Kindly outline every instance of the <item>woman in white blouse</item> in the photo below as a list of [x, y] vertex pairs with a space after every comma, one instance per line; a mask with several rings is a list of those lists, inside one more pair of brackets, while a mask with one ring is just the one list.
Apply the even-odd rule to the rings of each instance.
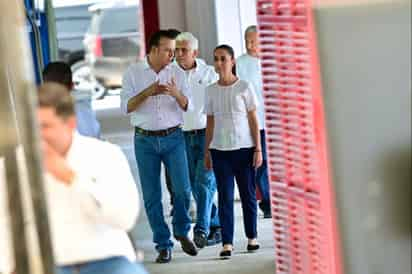
[[245, 232], [248, 239], [247, 250], [253, 251], [258, 249], [256, 224], [257, 216], [256, 187], [254, 182], [255, 170], [262, 164], [262, 156], [258, 123], [256, 115], [257, 100], [250, 84], [236, 77], [234, 51], [229, 45], [220, 45], [214, 49], [214, 67], [219, 76], [219, 81], [207, 87], [206, 94], [207, 98], [206, 102], [207, 122], [206, 134], [205, 165], [207, 169], [213, 168], [217, 180], [219, 211], [219, 216], [222, 228], [222, 237], [223, 249], [220, 253], [221, 257], [230, 257], [233, 249], [234, 213], [234, 177], [238, 187], [242, 205]]

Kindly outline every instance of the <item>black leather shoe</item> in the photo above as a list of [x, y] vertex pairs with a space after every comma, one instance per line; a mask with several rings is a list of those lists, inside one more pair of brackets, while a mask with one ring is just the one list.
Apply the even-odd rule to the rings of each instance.
[[222, 250], [219, 255], [222, 259], [229, 258], [231, 257], [231, 252], [233, 251], [229, 250]]
[[260, 248], [259, 244], [254, 245], [248, 244], [247, 247], [247, 251], [252, 252], [258, 250]]
[[205, 233], [201, 232], [195, 232], [194, 235], [194, 242], [197, 248], [204, 248], [207, 244], [207, 238]]
[[221, 228], [213, 228], [209, 234], [207, 241], [207, 246], [212, 246], [218, 244], [222, 242], [222, 237]]
[[156, 263], [168, 263], [170, 262], [172, 258], [172, 254], [170, 249], [162, 249], [164, 250], [160, 250], [159, 253], [158, 257], [156, 259]]
[[176, 237], [177, 240], [180, 241], [182, 249], [185, 253], [191, 256], [195, 256], [199, 253], [198, 252], [193, 242], [187, 237]]

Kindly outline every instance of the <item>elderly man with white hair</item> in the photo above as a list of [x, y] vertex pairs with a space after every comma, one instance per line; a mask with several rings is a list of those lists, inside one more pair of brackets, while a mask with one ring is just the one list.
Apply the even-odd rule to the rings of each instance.
[[197, 212], [196, 224], [194, 228], [194, 242], [198, 248], [202, 248], [207, 245], [213, 245], [221, 242], [221, 237], [220, 226], [217, 209], [213, 199], [216, 192], [216, 183], [213, 171], [206, 170], [204, 166], [204, 151], [206, 120], [206, 116], [204, 112], [205, 98], [205, 88], [209, 85], [217, 81], [217, 76], [213, 67], [208, 65], [202, 60], [197, 57], [199, 53], [198, 46], [198, 39], [192, 34], [188, 32], [183, 32], [176, 37], [176, 42], [175, 57], [178, 64], [185, 72], [188, 80], [192, 95], [193, 108], [185, 113], [183, 117], [184, 119], [183, 129], [189, 166], [189, 173], [193, 196], [196, 202]]
[[265, 125], [264, 110], [263, 93], [262, 80], [261, 63], [259, 57], [259, 45], [257, 29], [255, 25], [252, 25], [246, 28], [244, 36], [245, 44], [247, 52], [236, 59], [236, 69], [237, 75], [240, 79], [248, 81], [252, 85], [258, 100], [258, 107], [257, 111], [261, 140], [263, 163], [258, 169], [257, 168], [255, 181], [260, 191], [262, 198], [259, 204], [260, 209], [264, 212], [264, 218], [271, 218], [270, 196], [269, 185], [269, 180], [267, 166], [266, 144], [265, 139]]

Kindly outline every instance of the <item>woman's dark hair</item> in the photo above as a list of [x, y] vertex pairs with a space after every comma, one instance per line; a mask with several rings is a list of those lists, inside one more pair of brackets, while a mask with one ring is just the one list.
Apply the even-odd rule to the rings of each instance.
[[[230, 55], [232, 59], [235, 59], [235, 56], [233, 48], [231, 46], [224, 44], [217, 46], [214, 50], [214, 54], [216, 51], [216, 50], [220, 49], [224, 50]], [[235, 76], [236, 74], [236, 65], [233, 65], [232, 70], [232, 72]]]

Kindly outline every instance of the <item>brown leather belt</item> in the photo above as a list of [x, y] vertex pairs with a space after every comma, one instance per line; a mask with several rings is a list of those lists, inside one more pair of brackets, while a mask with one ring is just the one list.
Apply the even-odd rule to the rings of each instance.
[[153, 131], [149, 130], [145, 130], [141, 128], [137, 127], [135, 127], [135, 133], [148, 136], [166, 136], [172, 133], [178, 129], [179, 127], [180, 129], [180, 125], [173, 127], [163, 130], [157, 130]]
[[198, 129], [186, 131], [184, 131], [184, 134], [193, 135], [204, 135], [206, 131], [206, 129], [204, 128], [202, 129]]

